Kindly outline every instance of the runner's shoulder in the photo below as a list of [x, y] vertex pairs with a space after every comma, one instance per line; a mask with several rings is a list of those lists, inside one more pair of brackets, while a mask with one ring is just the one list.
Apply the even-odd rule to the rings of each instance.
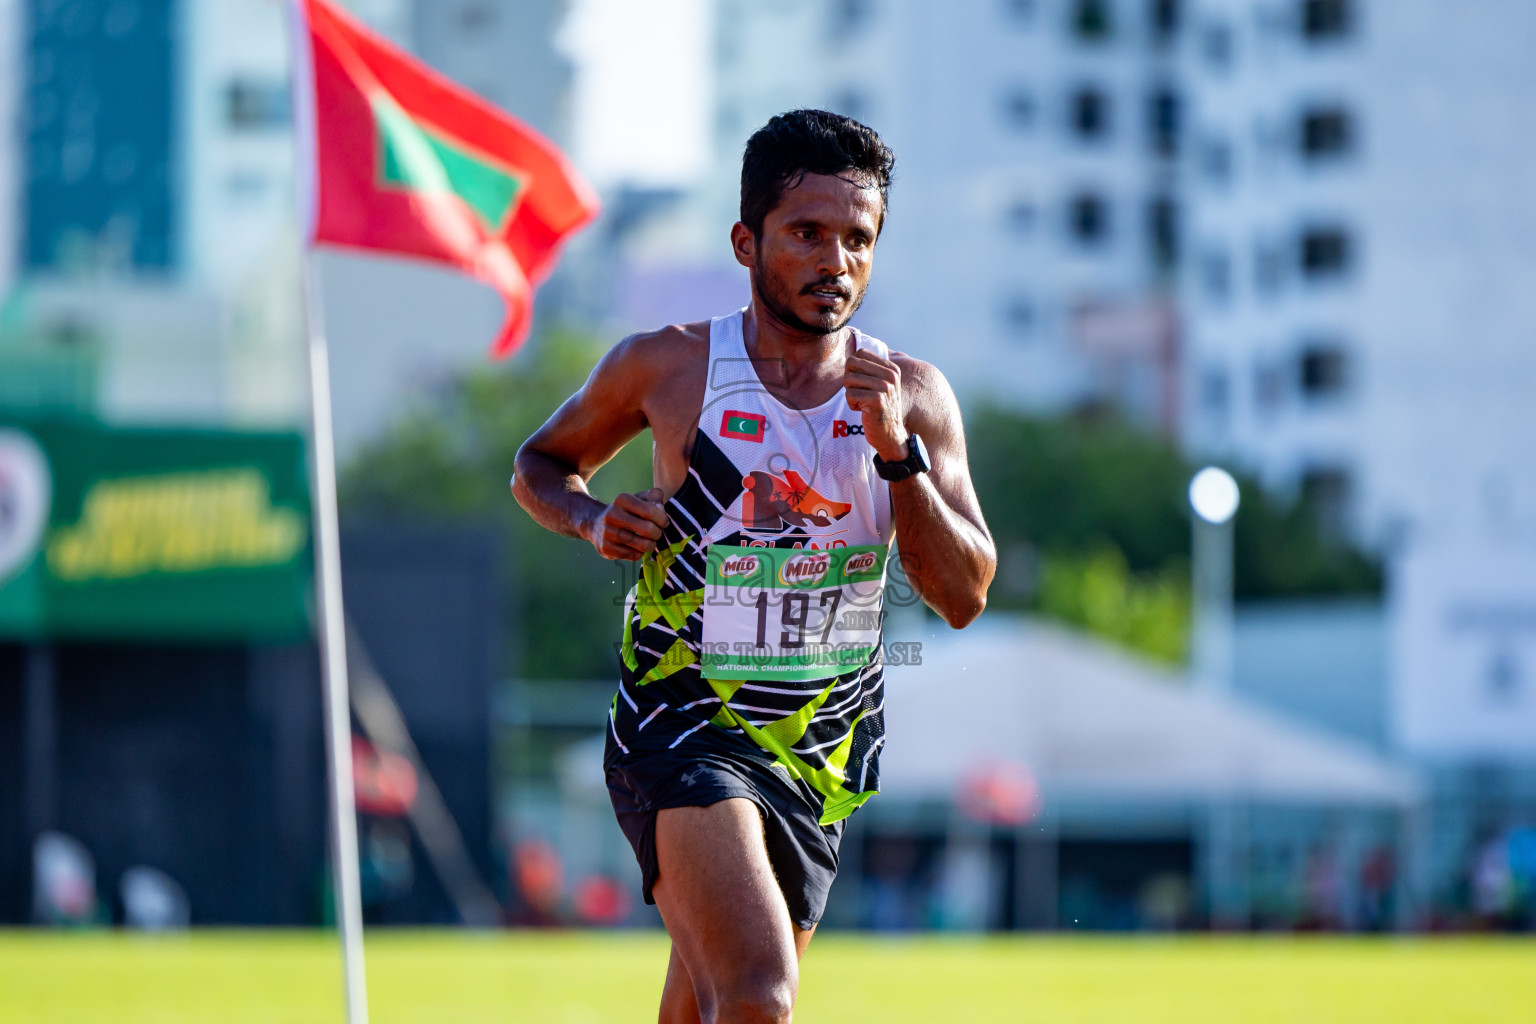
[[611, 396], [622, 393], [638, 400], [703, 375], [708, 362], [708, 321], [701, 324], [674, 325], [630, 335], [619, 341], [602, 357], [587, 384], [588, 393]]
[[933, 364], [903, 352], [890, 349], [890, 358], [899, 368], [903, 388], [915, 397], [939, 397], [952, 394], [952, 389], [945, 375]]
[[675, 373], [697, 363], [708, 363], [710, 321], [703, 321], [679, 325], [671, 325], [630, 335], [619, 342], [609, 354], [625, 370], [634, 372]]

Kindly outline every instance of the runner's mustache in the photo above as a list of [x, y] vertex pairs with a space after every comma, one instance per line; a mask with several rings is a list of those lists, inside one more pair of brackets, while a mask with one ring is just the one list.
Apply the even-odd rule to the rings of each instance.
[[842, 297], [847, 298], [851, 296], [851, 289], [838, 278], [823, 278], [802, 288], [800, 294], [805, 295], [810, 294], [819, 289], [829, 288], [837, 291]]

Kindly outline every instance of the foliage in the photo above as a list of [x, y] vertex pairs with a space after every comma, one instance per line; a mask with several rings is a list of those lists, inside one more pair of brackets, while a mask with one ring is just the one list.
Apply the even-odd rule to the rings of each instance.
[[1183, 663], [1187, 653], [1190, 619], [1190, 593], [1187, 564], [1177, 561], [1155, 572], [1132, 575], [1119, 548], [1105, 546], [1081, 556], [1063, 554], [1050, 557], [1042, 566], [1034, 604], [1041, 613], [1073, 624], [1165, 663]]
[[[614, 647], [620, 628], [626, 566], [605, 561], [585, 542], [548, 533], [531, 520], [511, 497], [509, 486], [515, 452], [565, 398], [576, 391], [603, 350], [591, 337], [555, 331], [507, 365], [474, 370], [461, 377], [450, 392], [407, 413], [384, 435], [361, 451], [341, 475], [342, 516], [359, 520], [452, 520], [495, 523], [504, 539], [503, 579], [506, 583], [506, 671], [532, 678], [602, 678], [616, 673]], [[606, 496], [650, 487], [649, 446], [641, 441], [628, 446], [593, 478], [593, 494]]]
[[[1031, 609], [1069, 621], [1161, 660], [1178, 660], [1187, 645], [1191, 522], [1185, 492], [1194, 469], [1168, 441], [1104, 418], [1043, 419], [985, 406], [972, 412], [967, 427], [972, 472], [985, 515], [998, 543], [1002, 564], [992, 597], [993, 605]], [[1261, 489], [1252, 479], [1237, 473], [1242, 494], [1235, 527], [1234, 586], [1237, 599], [1376, 593], [1382, 585], [1379, 564], [1369, 556], [1320, 534], [1314, 509], [1304, 501], [1288, 502]]]

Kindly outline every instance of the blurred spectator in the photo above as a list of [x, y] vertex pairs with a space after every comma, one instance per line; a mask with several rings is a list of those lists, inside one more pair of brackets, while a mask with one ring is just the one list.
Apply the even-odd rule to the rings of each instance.
[[414, 885], [415, 877], [410, 833], [404, 823], [396, 819], [386, 818], [367, 822], [360, 864], [363, 898], [364, 904], [373, 904], [403, 897], [411, 891]]
[[530, 839], [517, 844], [513, 856], [514, 887], [520, 896], [522, 914], [519, 923], [526, 925], [551, 925], [559, 923], [558, 908], [563, 886], [563, 867], [556, 849], [546, 841], [539, 839]]
[[1141, 927], [1149, 930], [1170, 931], [1187, 925], [1192, 905], [1191, 891], [1189, 881], [1185, 876], [1173, 873], [1165, 873], [1153, 877], [1143, 885], [1138, 896], [1138, 914]]
[[128, 928], [147, 931], [183, 930], [190, 925], [190, 903], [184, 888], [168, 875], [152, 867], [136, 866], [125, 871], [118, 885], [124, 912], [124, 923]]
[[1478, 849], [1472, 872], [1472, 900], [1474, 912], [1487, 927], [1501, 927], [1514, 904], [1514, 880], [1510, 867], [1510, 859], [1506, 835], [1496, 834], [1486, 840]]
[[987, 761], [978, 765], [962, 780], [959, 801], [962, 812], [971, 820], [994, 825], [1015, 827], [1031, 821], [1040, 811], [1040, 795], [1034, 777], [1026, 765], [1012, 762]]
[[1314, 848], [1309, 857], [1306, 870], [1306, 911], [1300, 927], [1309, 930], [1337, 930], [1342, 926], [1343, 894], [1343, 882], [1341, 868], [1336, 851], [1330, 847], [1320, 846]]
[[1528, 930], [1536, 923], [1536, 828], [1519, 825], [1489, 837], [1479, 848], [1472, 869], [1471, 885], [1473, 910], [1483, 927], [1510, 930]]
[[1386, 931], [1392, 927], [1394, 914], [1393, 896], [1396, 880], [1397, 867], [1394, 853], [1391, 847], [1383, 844], [1376, 847], [1366, 858], [1361, 868], [1360, 881], [1361, 927], [1370, 932]]
[[80, 842], [62, 833], [45, 832], [37, 839], [34, 849], [34, 918], [39, 924], [56, 925], [85, 925], [97, 921], [97, 901], [94, 859]]
[[591, 876], [580, 880], [574, 888], [573, 903], [578, 919], [586, 924], [611, 926], [622, 923], [630, 912], [630, 903], [626, 888], [617, 880], [608, 876]]

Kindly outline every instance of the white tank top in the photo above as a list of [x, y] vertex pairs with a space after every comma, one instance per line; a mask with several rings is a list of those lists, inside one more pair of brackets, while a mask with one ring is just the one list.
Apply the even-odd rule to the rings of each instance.
[[[709, 543], [741, 531], [746, 543], [825, 549], [890, 543], [892, 531], [889, 485], [874, 472], [872, 447], [863, 438], [862, 415], [851, 409], [842, 387], [817, 408], [792, 409], [771, 394], [761, 380], [775, 371], [773, 360], [753, 360], [747, 353], [743, 333], [744, 310], [711, 320], [708, 376], [698, 428], [742, 473], [743, 492], [735, 505], [703, 534]], [[884, 343], [855, 330], [856, 347], [888, 358], [890, 352]]]
[[[718, 755], [773, 770], [797, 788], [825, 827], [839, 822], [878, 790], [878, 753], [883, 745], [882, 589], [893, 526], [889, 485], [873, 472], [873, 451], [862, 435], [862, 417], [848, 406], [843, 388], [815, 409], [792, 410], [770, 394], [761, 379], [776, 370], [771, 361], [752, 362], [745, 350], [740, 311], [711, 321], [708, 376], [687, 478], [664, 506], [670, 520], [654, 550], [643, 559], [625, 607], [620, 686], [610, 709], [609, 759], [683, 751], [690, 756]], [[883, 343], [855, 332], [856, 346], [888, 356]]]

